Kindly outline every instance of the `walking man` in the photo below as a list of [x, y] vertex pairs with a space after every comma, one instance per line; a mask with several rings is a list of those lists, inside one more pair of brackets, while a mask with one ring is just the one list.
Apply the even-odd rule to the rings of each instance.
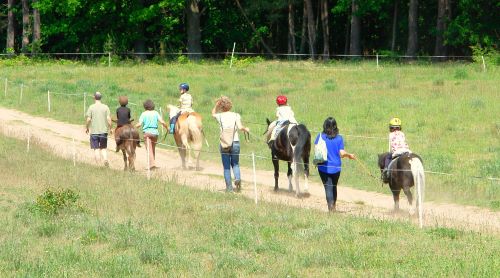
[[89, 134], [89, 127], [90, 129], [90, 146], [94, 151], [95, 158], [96, 164], [100, 164], [101, 160], [104, 161], [104, 166], [109, 167], [108, 159], [107, 154], [107, 142], [108, 130], [111, 134], [111, 123], [110, 111], [109, 107], [101, 102], [102, 94], [99, 92], [95, 92], [94, 97], [95, 103], [90, 106], [87, 111], [86, 116], [86, 134]]

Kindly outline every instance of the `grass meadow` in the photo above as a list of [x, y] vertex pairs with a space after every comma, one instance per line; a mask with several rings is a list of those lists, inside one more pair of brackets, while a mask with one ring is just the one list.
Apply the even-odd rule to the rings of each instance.
[[[27, 154], [24, 142], [4, 137], [0, 137], [0, 269], [1, 277], [130, 277], [161, 276], [174, 277], [239, 277], [243, 276], [278, 277], [322, 277], [357, 276], [380, 277], [394, 276], [413, 277], [495, 277], [500, 271], [500, 241], [497, 235], [482, 234], [446, 228], [419, 229], [411, 224], [366, 219], [294, 208], [275, 204], [260, 203], [258, 207], [251, 201], [236, 194], [232, 195], [197, 190], [171, 182], [160, 181], [119, 171], [79, 164], [75, 167], [63, 159], [54, 157], [42, 147], [36, 145]], [[48, 194], [48, 192], [71, 192], [65, 195]]]
[[[371, 62], [339, 62], [323, 63], [270, 61], [250, 63], [237, 62], [231, 70], [227, 64], [214, 62], [151, 64], [141, 65], [124, 63], [110, 67], [69, 62], [7, 65], [7, 59], [0, 68], [0, 81], [8, 78], [7, 97], [0, 95], [0, 105], [72, 123], [83, 123], [84, 91], [89, 95], [96, 90], [104, 93], [104, 101], [114, 110], [119, 95], [128, 95], [134, 105], [130, 105], [136, 120], [142, 109], [142, 102], [149, 97], [164, 109], [168, 103], [177, 104], [179, 82], [189, 82], [195, 103], [193, 108], [205, 116], [204, 127], [211, 146], [209, 150], [217, 153], [218, 125], [210, 116], [210, 110], [218, 96], [226, 95], [232, 98], [235, 111], [242, 115], [243, 123], [250, 127], [252, 133], [251, 142], [242, 143], [242, 153], [250, 154], [253, 150], [258, 156], [271, 157], [261, 135], [265, 129], [265, 117], [273, 118], [275, 113], [275, 97], [280, 94], [286, 94], [298, 120], [308, 126], [314, 138], [321, 128], [326, 116], [335, 116], [345, 140], [346, 150], [355, 153], [372, 174], [378, 176], [377, 154], [387, 151], [388, 121], [393, 116], [400, 117], [411, 149], [422, 156], [426, 170], [439, 173], [427, 173], [426, 200], [475, 205], [500, 210], [500, 113], [500, 72], [496, 66], [488, 67], [485, 73], [479, 64], [460, 63], [412, 64], [382, 63], [379, 69]], [[390, 194], [389, 190], [369, 176], [363, 166], [354, 161], [345, 161], [340, 185]], [[257, 168], [272, 169], [272, 164], [269, 159], [258, 159]], [[205, 152], [201, 159], [220, 161], [219, 155]], [[51, 112], [47, 112], [47, 91], [51, 91]], [[242, 166], [251, 167], [251, 160], [243, 159]], [[313, 179], [319, 180], [316, 170], [312, 168]], [[21, 84], [24, 84], [22, 101], [20, 97]], [[173, 144], [172, 137], [167, 137], [167, 143]], [[93, 99], [87, 97], [87, 107]], [[484, 179], [491, 176], [498, 179]]]

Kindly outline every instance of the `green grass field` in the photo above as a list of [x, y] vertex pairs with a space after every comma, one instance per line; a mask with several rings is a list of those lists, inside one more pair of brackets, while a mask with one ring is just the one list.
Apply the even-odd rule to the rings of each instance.
[[[425, 170], [442, 173], [451, 173], [452, 177], [431, 172], [427, 174], [426, 200], [451, 202], [500, 209], [500, 181], [474, 177], [500, 177], [500, 97], [499, 92], [500, 70], [492, 65], [484, 73], [480, 65], [455, 63], [421, 64], [382, 64], [379, 70], [372, 62], [344, 63], [278, 62], [237, 63], [231, 70], [225, 63], [206, 62], [198, 64], [131, 65], [123, 64], [110, 67], [85, 65], [76, 63], [46, 63], [10, 66], [3, 59], [0, 71], [0, 78], [8, 78], [7, 99], [0, 94], [0, 105], [73, 123], [83, 123], [83, 96], [58, 95], [91, 93], [98, 90], [104, 93], [104, 101], [114, 110], [119, 95], [128, 95], [132, 103], [131, 107], [136, 120], [142, 109], [142, 102], [149, 97], [165, 109], [166, 103], [176, 104], [178, 93], [177, 87], [180, 82], [189, 82], [195, 102], [194, 108], [205, 116], [204, 126], [212, 151], [216, 151], [218, 127], [209, 114], [216, 98], [225, 94], [233, 99], [235, 111], [241, 113], [244, 123], [250, 127], [253, 134], [251, 143], [242, 143], [242, 153], [250, 154], [253, 150], [257, 155], [269, 157], [269, 151], [262, 137], [266, 117], [273, 118], [275, 113], [275, 97], [280, 94], [286, 94], [298, 120], [306, 124], [315, 138], [326, 116], [335, 116], [341, 132], [345, 137], [346, 150], [353, 152], [368, 166], [372, 174], [378, 175], [376, 164], [377, 154], [387, 150], [387, 121], [394, 116], [401, 117], [411, 150], [423, 156]], [[388, 189], [370, 177], [362, 167], [353, 161], [345, 161], [341, 184], [368, 190], [389, 193]], [[257, 167], [267, 169], [272, 169], [271, 160], [259, 159]], [[204, 153], [202, 159], [220, 161], [218, 154]], [[47, 93], [53, 91], [51, 113], [47, 112]], [[246, 168], [251, 166], [249, 158], [241, 162]], [[20, 99], [21, 84], [25, 84], [22, 103]], [[172, 137], [166, 141], [172, 145]], [[88, 96], [87, 105], [92, 101]]]
[[[480, 234], [445, 228], [420, 229], [410, 224], [366, 219], [293, 208], [280, 205], [261, 203], [256, 207], [252, 201], [240, 196], [196, 190], [170, 182], [154, 180], [148, 181], [142, 176], [81, 164], [75, 167], [68, 161], [53, 156], [47, 151], [35, 145], [27, 155], [24, 142], [4, 137], [0, 137], [0, 270], [1, 277], [137, 277], [152, 276], [239, 277], [243, 276], [288, 277], [320, 277], [358, 276], [381, 277], [393, 276], [416, 277], [495, 277], [500, 271], [500, 241], [497, 235]], [[58, 192], [70, 189], [74, 198], [48, 198], [47, 192]], [[66, 200], [68, 205], [64, 206], [58, 200]]]

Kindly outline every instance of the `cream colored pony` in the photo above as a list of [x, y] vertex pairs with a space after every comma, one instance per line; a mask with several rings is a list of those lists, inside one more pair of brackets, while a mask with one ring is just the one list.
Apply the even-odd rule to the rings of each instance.
[[[182, 161], [182, 165], [183, 169], [192, 168], [192, 161], [193, 153], [196, 160], [195, 170], [199, 170], [199, 158], [203, 141], [202, 120], [202, 116], [195, 112], [184, 112], [179, 117], [175, 126], [174, 138]], [[169, 113], [169, 120], [180, 112], [178, 107], [171, 105], [167, 106]]]

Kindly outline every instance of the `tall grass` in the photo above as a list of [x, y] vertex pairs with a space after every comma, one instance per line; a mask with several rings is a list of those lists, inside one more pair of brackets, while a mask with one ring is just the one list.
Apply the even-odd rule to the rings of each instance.
[[[75, 167], [70, 162], [53, 156], [39, 147], [34, 147], [28, 155], [23, 142], [0, 137], [0, 228], [0, 273], [1, 277], [16, 276], [42, 277], [95, 276], [118, 277], [131, 276], [194, 276], [198, 277], [255, 276], [300, 277], [309, 276], [416, 276], [494, 277], [500, 270], [500, 266], [497, 256], [500, 251], [498, 235], [486, 235], [445, 228], [420, 229], [405, 223], [381, 221], [286, 207], [281, 205], [262, 203], [257, 207], [249, 200], [240, 196], [196, 190], [173, 183], [156, 180], [148, 181], [143, 177], [122, 172], [80, 164]], [[70, 192], [77, 204], [63, 206], [57, 214], [32, 209], [47, 192]]]
[[[251, 142], [242, 144], [242, 153], [254, 152], [260, 156], [271, 157], [261, 135], [265, 128], [265, 117], [273, 118], [275, 113], [275, 97], [280, 94], [286, 94], [298, 120], [306, 124], [314, 137], [320, 132], [324, 118], [334, 115], [345, 138], [346, 149], [357, 154], [361, 162], [368, 164], [371, 174], [377, 174], [376, 155], [387, 150], [387, 122], [393, 115], [401, 118], [411, 149], [422, 156], [426, 170], [454, 174], [450, 176], [428, 173], [427, 200], [448, 201], [500, 209], [500, 181], [473, 177], [500, 177], [500, 129], [498, 83], [500, 75], [497, 67], [492, 66], [485, 73], [475, 64], [444, 63], [415, 65], [383, 64], [379, 71], [372, 63], [330, 63], [318, 64], [307, 62], [262, 62], [232, 67], [218, 63], [147, 65], [105, 67], [74, 64], [65, 65], [47, 64], [0, 68], [0, 77], [6, 77], [10, 81], [6, 99], [0, 95], [0, 105], [73, 123], [83, 123], [83, 96], [52, 95], [52, 111], [47, 113], [47, 91], [58, 93], [78, 93], [100, 91], [104, 93], [104, 100], [112, 109], [117, 106], [117, 95], [128, 95], [132, 104], [133, 117], [137, 119], [142, 110], [141, 103], [149, 97], [165, 109], [167, 103], [175, 104], [178, 97], [177, 85], [182, 82], [189, 82], [194, 99], [194, 108], [205, 116], [204, 126], [212, 151], [216, 151], [218, 127], [209, 115], [216, 98], [225, 94], [233, 99], [235, 111], [241, 113], [244, 123], [250, 127], [253, 134]], [[341, 184], [347, 186], [388, 193], [355, 162], [345, 161]], [[271, 160], [258, 159], [258, 168], [271, 169]], [[220, 156], [204, 152], [202, 159], [218, 161]], [[27, 85], [22, 104], [19, 99], [20, 83]], [[168, 136], [167, 143], [173, 144], [172, 138]], [[92, 101], [89, 96], [87, 106]]]

